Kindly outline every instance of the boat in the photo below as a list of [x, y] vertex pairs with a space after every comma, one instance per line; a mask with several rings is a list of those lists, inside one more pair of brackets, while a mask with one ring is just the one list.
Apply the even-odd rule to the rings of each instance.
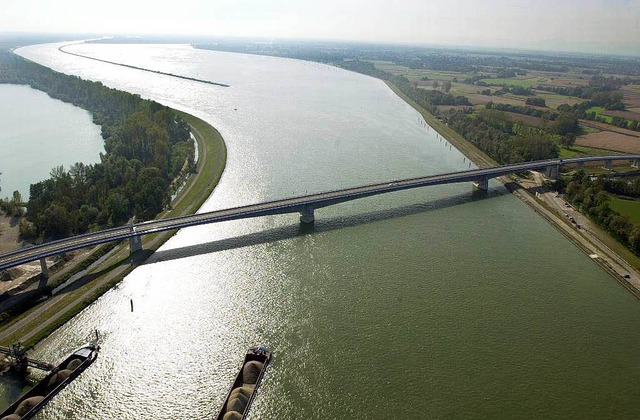
[[220, 411], [215, 420], [238, 420], [245, 419], [249, 411], [250, 406], [264, 375], [266, 369], [272, 358], [272, 352], [266, 347], [262, 345], [248, 349], [241, 367]]
[[99, 350], [99, 346], [87, 345], [72, 353], [32, 388], [0, 414], [0, 420], [21, 420], [30, 419], [35, 415], [56, 395], [65, 387], [79, 376], [83, 371], [95, 361]]

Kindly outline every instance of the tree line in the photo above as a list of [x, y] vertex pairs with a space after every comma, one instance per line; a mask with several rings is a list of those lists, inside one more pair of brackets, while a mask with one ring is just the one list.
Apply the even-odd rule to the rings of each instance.
[[[579, 209], [597, 223], [608, 231], [622, 243], [629, 247], [635, 254], [640, 255], [640, 225], [631, 223], [628, 217], [611, 209], [609, 202], [610, 198], [608, 192], [623, 191], [632, 196], [640, 196], [640, 181], [636, 180], [631, 182], [616, 180], [608, 180], [603, 177], [592, 179], [582, 171], [578, 171], [565, 188], [565, 194], [575, 207]], [[621, 184], [629, 184], [625, 187]]]
[[180, 175], [194, 170], [194, 148], [188, 125], [169, 108], [136, 95], [106, 87], [98, 82], [92, 82], [59, 73], [10, 53], [2, 52], [0, 56], [0, 83], [26, 84], [43, 91], [53, 97], [86, 109], [92, 113], [94, 122], [100, 125], [106, 152], [100, 155], [100, 162], [92, 165], [76, 163], [67, 170], [61, 166], [53, 168], [48, 179], [31, 185], [26, 217], [28, 222], [21, 222], [21, 233], [25, 236], [55, 239], [122, 224], [134, 215], [139, 220], [151, 219], [169, 203], [172, 181]]

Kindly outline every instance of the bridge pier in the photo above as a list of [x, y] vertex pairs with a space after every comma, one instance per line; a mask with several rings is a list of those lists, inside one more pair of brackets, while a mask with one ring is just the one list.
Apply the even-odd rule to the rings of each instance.
[[142, 250], [142, 237], [139, 235], [134, 235], [136, 236], [129, 237], [129, 240], [130, 256], [138, 251]]
[[473, 183], [475, 189], [485, 191], [489, 190], [488, 189], [488, 177], [481, 177]]
[[631, 166], [636, 168], [640, 167], [640, 159], [634, 159]]
[[314, 207], [310, 206], [304, 206], [302, 210], [300, 212], [300, 219], [301, 223], [308, 224], [314, 223], [315, 218], [314, 217]]
[[611, 170], [613, 165], [613, 161], [609, 160], [605, 160], [607, 161], [604, 161], [604, 168], [608, 170]]
[[49, 271], [46, 262], [46, 258], [42, 258], [40, 259], [41, 271], [41, 277], [45, 279], [48, 279], [49, 277]]
[[549, 179], [557, 179], [559, 175], [560, 164], [555, 164], [555, 165], [551, 165], [546, 167], [545, 170], [545, 176]]
[[584, 162], [580, 162], [576, 164], [576, 168], [579, 170], [584, 168], [585, 165]]

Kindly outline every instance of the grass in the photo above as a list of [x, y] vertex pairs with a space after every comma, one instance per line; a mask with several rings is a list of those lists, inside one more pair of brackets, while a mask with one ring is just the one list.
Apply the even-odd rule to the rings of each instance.
[[601, 118], [608, 124], [612, 124], [613, 120], [613, 117], [600, 114], [605, 110], [603, 107], [595, 106], [586, 110], [587, 113], [594, 112], [597, 116]]
[[581, 98], [571, 96], [567, 96], [551, 93], [545, 93], [537, 91], [535, 96], [545, 99], [548, 108], [557, 109], [558, 106], [564, 104], [572, 105], [584, 102], [586, 100]]
[[455, 78], [463, 80], [472, 76], [469, 74], [456, 72], [436, 71], [425, 69], [412, 69], [408, 67], [385, 61], [373, 61], [375, 67], [381, 70], [389, 72], [396, 75], [403, 75], [410, 80], [416, 81], [425, 76], [430, 80], [447, 81], [451, 81]]
[[582, 135], [586, 135], [600, 132], [601, 130], [594, 127], [591, 127], [581, 123], [579, 125], [581, 132]]
[[568, 158], [588, 156], [601, 156], [605, 154], [617, 155], [622, 153], [611, 151], [606, 151], [602, 149], [591, 148], [582, 146], [577, 146], [575, 145], [570, 148], [560, 147], [559, 158]]
[[480, 80], [488, 85], [495, 85], [500, 86], [502, 85], [524, 87], [527, 88], [537, 86], [540, 82], [537, 80], [527, 79], [505, 78], [488, 78]]
[[613, 196], [611, 196], [610, 201], [610, 205], [611, 209], [620, 213], [620, 214], [628, 216], [630, 221], [635, 224], [640, 224], [640, 201], [629, 199]]

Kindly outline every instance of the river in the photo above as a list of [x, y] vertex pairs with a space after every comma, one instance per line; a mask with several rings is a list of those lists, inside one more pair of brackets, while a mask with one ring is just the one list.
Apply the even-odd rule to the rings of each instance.
[[[317, 210], [314, 233], [302, 233], [295, 214], [197, 227], [180, 231], [143, 266], [38, 346], [36, 356], [55, 361], [100, 330], [102, 350], [98, 360], [46, 408], [39, 418], [58, 419], [211, 418], [223, 400], [248, 346], [265, 342], [276, 354], [249, 415], [249, 419], [542, 418], [637, 418], [640, 383], [639, 301], [522, 203], [494, 182], [487, 198], [474, 197], [469, 184], [449, 185], [388, 194]], [[138, 94], [203, 118], [219, 129], [228, 145], [228, 164], [220, 184], [201, 210], [212, 210], [314, 192], [469, 168], [466, 159], [423, 126], [420, 116], [378, 80], [322, 65], [294, 60], [197, 50], [185, 45], [74, 45], [70, 51], [146, 68], [229, 84], [224, 88], [102, 63], [60, 53], [55, 44], [21, 48], [19, 54], [58, 70]], [[135, 312], [130, 312], [129, 299], [135, 301]]]
[[1, 197], [11, 197], [14, 191], [19, 191], [25, 201], [29, 198], [29, 185], [49, 178], [50, 171], [53, 167], [62, 165], [67, 169], [76, 162], [95, 163], [99, 161], [99, 154], [104, 151], [103, 140], [100, 134], [100, 127], [94, 124], [89, 112], [73, 105], [49, 97], [46, 93], [21, 85], [0, 84], [0, 113], [3, 117], [0, 121], [0, 171], [2, 175], [0, 179]]

